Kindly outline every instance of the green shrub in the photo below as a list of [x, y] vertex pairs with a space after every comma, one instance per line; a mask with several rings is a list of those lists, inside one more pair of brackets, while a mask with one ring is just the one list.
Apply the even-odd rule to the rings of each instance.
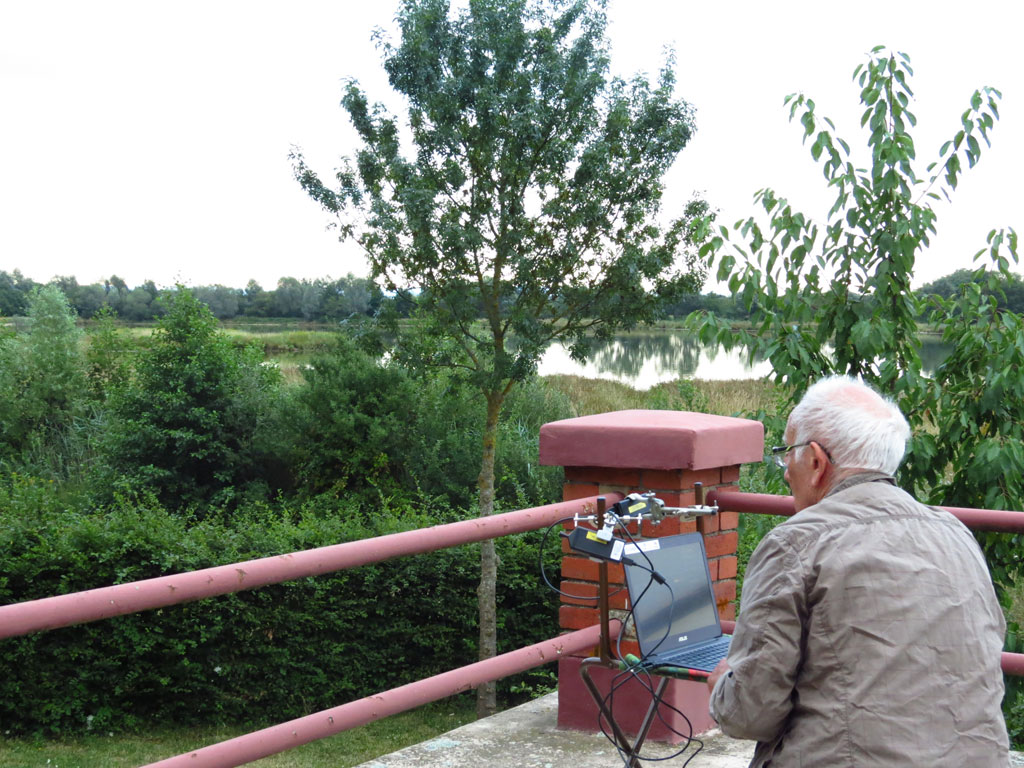
[[113, 476], [105, 479], [112, 488], [150, 488], [167, 507], [205, 509], [214, 506], [235, 507], [242, 499], [266, 496], [268, 467], [276, 462], [270, 440], [273, 411], [277, 401], [279, 376], [276, 369], [262, 365], [262, 354], [255, 346], [239, 350], [218, 330], [216, 318], [189, 291], [180, 286], [173, 294], [159, 300], [167, 306], [167, 314], [160, 318], [149, 347], [141, 351], [132, 380], [111, 397], [114, 420], [107, 434], [107, 464]]
[[89, 453], [88, 421], [91, 411], [80, 344], [81, 334], [75, 323], [75, 315], [63, 293], [55, 286], [33, 289], [28, 299], [28, 328], [20, 334], [0, 337], [0, 466], [42, 474], [58, 479], [65, 479], [79, 472]]
[[100, 401], [105, 401], [111, 393], [127, 386], [131, 375], [131, 356], [133, 344], [129, 336], [118, 329], [116, 325], [116, 312], [106, 305], [95, 314], [88, 332], [88, 343], [85, 354], [88, 382], [95, 398]]
[[[443, 374], [427, 380], [413, 380], [400, 366], [381, 362], [359, 349], [355, 341], [340, 335], [331, 352], [317, 356], [303, 373], [307, 385], [295, 392], [292, 438], [294, 449], [291, 459], [300, 489], [306, 496], [326, 492], [356, 496], [372, 503], [383, 497], [436, 497], [453, 507], [469, 509], [475, 505], [482, 447], [481, 426], [484, 422], [484, 402], [478, 391]], [[547, 503], [560, 499], [561, 468], [538, 466], [539, 428], [545, 423], [571, 415], [567, 397], [536, 378], [515, 387], [507, 398], [500, 423], [496, 461], [496, 491], [498, 502], [514, 508]]]
[[[426, 493], [442, 497], [455, 507], [473, 508], [476, 504], [482, 447], [482, 426], [485, 420], [485, 403], [477, 390], [446, 377], [440, 376], [422, 385], [418, 398], [416, 424], [405, 463], [417, 488]], [[534, 378], [521, 383], [512, 389], [504, 404], [499, 422], [495, 462], [495, 491], [497, 504], [506, 508], [521, 508], [560, 501], [563, 472], [560, 467], [541, 467], [538, 462], [540, 426], [548, 422], [570, 417], [572, 413], [568, 398], [543, 380]]]
[[[281, 722], [476, 661], [476, 587], [479, 577], [479, 547], [468, 545], [192, 603], [0, 641], [0, 721], [5, 731], [53, 736], [99, 730], [138, 730], [157, 719], [189, 724]], [[160, 507], [154, 498], [121, 499], [95, 515], [57, 503], [50, 483], [9, 476], [0, 483], [0, 507], [6, 511], [0, 547], [0, 603], [9, 603], [317, 547], [446, 522], [462, 516], [443, 506], [360, 509], [321, 496], [293, 509], [248, 508], [229, 521], [208, 519], [194, 524]], [[504, 652], [557, 634], [557, 601], [538, 585], [536, 533], [498, 540], [501, 562], [498, 602]], [[507, 683], [522, 686], [528, 675]]]
[[351, 338], [338, 334], [333, 349], [315, 357], [302, 373], [306, 384], [294, 393], [294, 415], [291, 419], [293, 451], [291, 460], [298, 483], [304, 495], [311, 496], [327, 491], [373, 499], [408, 487], [405, 463], [408, 444], [416, 428], [416, 386], [400, 367], [381, 363], [358, 348]]

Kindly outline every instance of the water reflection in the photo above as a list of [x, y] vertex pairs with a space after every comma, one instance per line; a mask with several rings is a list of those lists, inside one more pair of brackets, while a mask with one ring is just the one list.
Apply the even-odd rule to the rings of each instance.
[[694, 336], [682, 333], [659, 332], [659, 333], [624, 335], [608, 341], [594, 343], [589, 359], [584, 364], [572, 360], [566, 347], [560, 344], [552, 345], [544, 354], [539, 365], [540, 375], [568, 374], [594, 378], [611, 378], [642, 390], [662, 382], [687, 377], [706, 379], [741, 379], [760, 378], [770, 373], [770, 364], [761, 358], [749, 359], [749, 351], [744, 347], [727, 348], [722, 344], [704, 345]]
[[923, 369], [926, 374], [931, 375], [951, 352], [951, 345], [942, 341], [940, 336], [936, 334], [921, 334], [920, 339], [921, 344], [920, 353]]
[[[686, 377], [714, 380], [763, 378], [771, 372], [771, 363], [756, 354], [751, 361], [748, 348], [741, 346], [728, 348], [721, 344], [703, 345], [696, 336], [685, 333], [663, 332], [637, 333], [620, 336], [608, 341], [594, 343], [588, 361], [582, 363], [572, 360], [565, 345], [554, 344], [544, 354], [539, 364], [539, 374], [544, 375], [566, 374], [594, 378], [611, 378], [643, 391], [659, 383]], [[925, 374], [931, 374], [949, 353], [949, 347], [936, 336], [922, 336], [920, 353]]]

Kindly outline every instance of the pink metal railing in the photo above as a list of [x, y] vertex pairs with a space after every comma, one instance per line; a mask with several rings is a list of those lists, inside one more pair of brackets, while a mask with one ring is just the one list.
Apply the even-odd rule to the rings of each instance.
[[[717, 504], [721, 510], [747, 513], [791, 516], [795, 513], [793, 497], [712, 489], [707, 496], [707, 504]], [[1024, 531], [1024, 512], [952, 507], [941, 507], [954, 515], [970, 528], [974, 530], [1016, 533]], [[1024, 654], [1002, 652], [1002, 668], [1004, 673], [1016, 676], [1024, 676]], [[723, 628], [728, 624], [727, 634], [732, 632], [733, 622], [723, 622]]]
[[[295, 579], [319, 575], [374, 562], [539, 529], [594, 506], [597, 497], [572, 501], [278, 556], [4, 606], [0, 606], [0, 638], [27, 634], [202, 599]], [[232, 768], [473, 687], [550, 662], [598, 643], [598, 627], [594, 626], [324, 711], [152, 764], [148, 768]], [[707, 500], [728, 511], [784, 515], [793, 515], [793, 498], [712, 489]], [[1024, 513], [958, 508], [946, 508], [972, 528], [1008, 532], [1024, 532]], [[1024, 654], [1003, 653], [1003, 670], [1009, 674], [1024, 675]], [[606, 493], [604, 498], [613, 503], [623, 497], [618, 493]], [[723, 622], [723, 629], [731, 634], [733, 622]]]
[[[717, 503], [721, 509], [735, 512], [789, 516], [794, 514], [793, 497], [713, 489], [708, 492], [708, 504]], [[971, 529], [985, 531], [1017, 533], [1024, 532], [1024, 512], [954, 507], [939, 507], [950, 512]]]
[[[183, 603], [386, 560], [543, 528], [575, 514], [593, 512], [597, 496], [581, 499], [261, 559], [14, 604], [0, 606], [0, 639]], [[561, 656], [597, 646], [600, 627], [596, 625], [353, 702], [152, 764], [164, 768], [232, 768], [471, 688], [557, 660]], [[610, 492], [603, 496], [614, 503], [624, 496]]]
[[[239, 563], [8, 605], [0, 607], [0, 639], [164, 607], [306, 577], [319, 575], [407, 555], [417, 554], [543, 528], [596, 503], [596, 497], [583, 499], [468, 520]], [[611, 501], [622, 499], [621, 494], [604, 494]]]
[[533, 668], [596, 645], [599, 639], [599, 625], [587, 628], [384, 692], [223, 742], [150, 764], [143, 768], [231, 768], [317, 740], [475, 687], [479, 685]]

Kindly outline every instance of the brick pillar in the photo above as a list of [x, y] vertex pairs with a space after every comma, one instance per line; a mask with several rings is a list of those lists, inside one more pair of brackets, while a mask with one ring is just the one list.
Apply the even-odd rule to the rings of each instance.
[[[736, 487], [741, 463], [761, 461], [764, 449], [763, 425], [756, 421], [688, 412], [627, 410], [554, 422], [543, 426], [540, 433], [540, 464], [565, 467], [564, 501], [613, 492], [654, 492], [669, 506], [684, 507], [695, 503], [695, 482], [706, 488]], [[696, 531], [702, 532], [722, 619], [735, 619], [737, 526], [738, 514], [723, 511], [716, 515], [697, 518], [670, 518], [656, 526], [645, 520], [640, 534], [646, 538]], [[583, 657], [596, 654], [598, 649], [559, 661], [559, 727], [596, 732], [598, 710], [578, 673]], [[708, 713], [706, 684], [673, 680], [663, 698], [688, 716], [696, 734], [715, 726]], [[571, 553], [563, 539], [562, 590], [580, 596], [597, 594], [597, 562]], [[635, 731], [650, 702], [650, 694], [633, 680], [614, 694], [615, 717], [627, 732]], [[563, 597], [559, 624], [565, 632], [598, 624], [597, 602]], [[609, 598], [613, 617], [628, 608], [621, 565], [609, 565], [610, 592], [622, 591]], [[681, 739], [656, 718], [648, 738], [676, 743]], [[615, 672], [592, 667], [592, 679], [606, 691]], [[681, 717], [664, 707], [663, 718], [678, 731], [687, 732]], [[622, 653], [638, 653], [635, 641], [623, 639]]]

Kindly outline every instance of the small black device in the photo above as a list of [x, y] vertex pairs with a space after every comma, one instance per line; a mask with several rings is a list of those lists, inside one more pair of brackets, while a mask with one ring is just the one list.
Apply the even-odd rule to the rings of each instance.
[[577, 552], [593, 558], [613, 562], [622, 562], [625, 549], [626, 541], [601, 531], [597, 531], [582, 527], [576, 527], [568, 534], [562, 534], [567, 538], [570, 548]]

